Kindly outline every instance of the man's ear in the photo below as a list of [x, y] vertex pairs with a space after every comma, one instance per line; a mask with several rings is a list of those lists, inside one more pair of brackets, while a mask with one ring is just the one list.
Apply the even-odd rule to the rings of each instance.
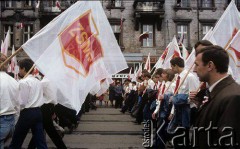
[[209, 61], [208, 64], [208, 70], [211, 71], [215, 69], [215, 64], [211, 61]]

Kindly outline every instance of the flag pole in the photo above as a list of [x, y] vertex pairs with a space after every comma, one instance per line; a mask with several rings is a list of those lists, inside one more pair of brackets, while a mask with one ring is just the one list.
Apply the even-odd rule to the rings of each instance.
[[26, 78], [35, 67], [37, 65], [34, 64], [27, 73], [23, 78], [23, 79]]
[[21, 46], [19, 49], [14, 52], [16, 53], [14, 53], [9, 57], [0, 65], [0, 69], [6, 64], [16, 55], [21, 51], [23, 50]]
[[184, 78], [179, 86], [174, 94], [174, 97], [178, 91], [183, 84], [188, 75], [195, 64], [193, 62], [193, 64], [188, 71], [184, 77]]

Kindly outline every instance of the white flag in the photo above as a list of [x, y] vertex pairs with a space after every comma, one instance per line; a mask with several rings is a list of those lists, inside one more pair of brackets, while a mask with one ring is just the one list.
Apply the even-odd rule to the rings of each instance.
[[131, 80], [132, 78], [132, 67], [131, 67], [128, 75], [128, 79]]
[[174, 36], [172, 41], [169, 47], [169, 49], [164, 62], [163, 65], [163, 67], [164, 69], [171, 68], [170, 62], [172, 58], [177, 57], [181, 57], [182, 59], [182, 57], [177, 41], [176, 37]]
[[151, 70], [150, 57], [150, 53], [149, 53], [145, 64], [144, 69], [146, 69], [150, 74]]
[[196, 52], [194, 46], [192, 50], [192, 51], [189, 56], [185, 62], [185, 69], [189, 70], [191, 68], [191, 66], [193, 71], [194, 66], [193, 68], [192, 66], [193, 66], [195, 62], [196, 56]]
[[113, 80], [110, 78], [106, 78], [100, 85], [100, 89], [97, 93], [97, 94], [95, 95], [100, 96], [105, 93], [108, 89], [111, 83], [113, 83]]
[[142, 74], [142, 62], [141, 65], [140, 65], [138, 70], [136, 74], [136, 78], [140, 77]]
[[213, 28], [212, 26], [203, 38], [202, 40], [210, 40], [211, 37], [213, 32]]
[[162, 54], [155, 65], [154, 65], [153, 69], [155, 66], [156, 69], [161, 68], [162, 68], [162, 66], [168, 52], [169, 48], [171, 44], [171, 41], [163, 52]]
[[240, 44], [239, 46], [240, 40], [240, 32], [239, 30], [232, 40], [228, 48], [226, 49], [229, 55], [229, 69], [231, 70], [232, 76], [235, 80], [239, 82], [240, 81], [239, 76], [240, 78]]
[[231, 41], [234, 36], [240, 28], [240, 15], [238, 10], [236, 6], [234, 1], [232, 0], [223, 14], [219, 20], [214, 28], [211, 36], [209, 40], [210, 41], [214, 44], [218, 45], [226, 49], [226, 48]]
[[100, 2], [98, 1], [78, 1], [73, 5], [58, 16], [30, 39], [22, 46], [25, 51], [35, 63], [40, 71], [51, 81], [56, 84], [57, 87], [62, 94], [67, 100], [68, 104], [60, 99], [58, 102], [64, 104], [68, 107], [80, 111], [81, 106], [90, 90], [101, 80], [117, 73], [122, 70], [127, 68], [127, 64], [114, 35], [110, 25]]
[[184, 61], [186, 61], [189, 55], [188, 51], [187, 50], [183, 44], [182, 45], [182, 56]]
[[[18, 75], [19, 69], [17, 65], [17, 60], [15, 55], [11, 60], [11, 71], [14, 75], [14, 78], [18, 80]], [[15, 52], [15, 49], [13, 44], [12, 49], [12, 54], [16, 53]]]
[[1, 53], [2, 53], [6, 56], [7, 56], [8, 46], [9, 48], [10, 42], [10, 30], [8, 30], [8, 31], [5, 38], [3, 43], [1, 47]]

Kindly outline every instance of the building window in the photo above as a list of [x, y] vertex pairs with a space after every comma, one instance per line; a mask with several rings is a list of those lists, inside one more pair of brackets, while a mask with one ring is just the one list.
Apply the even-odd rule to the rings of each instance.
[[188, 26], [186, 25], [177, 25], [177, 36], [179, 37], [183, 36], [184, 37], [183, 41], [183, 44], [186, 46], [188, 46]]
[[33, 25], [26, 25], [24, 26], [23, 39], [23, 43], [24, 43], [33, 36]]
[[10, 35], [10, 41], [9, 46], [12, 46], [14, 44], [13, 41], [13, 25], [4, 25], [4, 40], [6, 36], [9, 29]]
[[110, 0], [110, 3], [111, 7], [122, 7], [122, 0]]
[[32, 0], [26, 0], [25, 2], [25, 6], [32, 6]]
[[5, 1], [5, 7], [8, 8], [12, 8], [13, 6], [13, 1], [11, 0], [7, 0], [9, 1]]
[[202, 25], [202, 38], [206, 35], [211, 28], [212, 27], [214, 26], [211, 25]]
[[121, 39], [121, 30], [120, 25], [111, 25], [113, 32], [120, 47]]
[[142, 41], [142, 46], [145, 47], [153, 47], [153, 25], [147, 24], [149, 25], [143, 24], [142, 27], [142, 33], [148, 32], [149, 36], [148, 38], [144, 38]]
[[200, 7], [205, 8], [210, 8], [214, 7], [214, 3], [213, 0], [200, 0]]
[[177, 0], [177, 7], [190, 7], [190, 3], [189, 0]]

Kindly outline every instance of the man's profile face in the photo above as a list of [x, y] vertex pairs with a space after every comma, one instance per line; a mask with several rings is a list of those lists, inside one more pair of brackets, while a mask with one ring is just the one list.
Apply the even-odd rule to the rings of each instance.
[[201, 53], [197, 55], [196, 58], [195, 63], [194, 72], [196, 72], [198, 77], [199, 77], [199, 80], [203, 82], [208, 82], [209, 80], [209, 78], [208, 65], [205, 66], [202, 60], [202, 53]]
[[23, 68], [19, 67], [19, 75], [22, 79], [24, 77], [25, 73], [25, 68]]
[[174, 73], [178, 73], [177, 65], [175, 65], [175, 66], [171, 64], [171, 67]]

